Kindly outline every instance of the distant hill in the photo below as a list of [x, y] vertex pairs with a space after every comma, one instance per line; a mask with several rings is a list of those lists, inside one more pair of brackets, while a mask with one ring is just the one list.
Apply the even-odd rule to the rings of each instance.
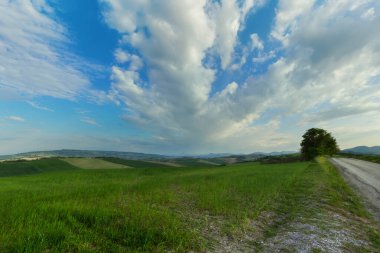
[[371, 147], [365, 146], [358, 146], [353, 148], [347, 149], [345, 149], [340, 152], [344, 153], [359, 154], [367, 154], [376, 155], [380, 155], [380, 146], [375, 146]]
[[0, 163], [0, 177], [5, 177], [23, 175], [39, 173], [46, 172], [60, 171], [80, 169], [67, 163], [59, 159], [55, 158], [47, 158], [43, 159], [31, 161], [9, 161]]
[[232, 163], [246, 162], [253, 161], [260, 159], [264, 157], [275, 156], [279, 156], [292, 154], [296, 154], [298, 152], [292, 151], [282, 151], [280, 152], [271, 152], [267, 153], [263, 152], [257, 152], [249, 154], [233, 155], [232, 155], [211, 159], [215, 162], [221, 162], [229, 164]]
[[210, 154], [198, 155], [194, 155], [182, 156], [184, 157], [201, 158], [206, 158], [204, 159], [210, 158], [214, 158], [225, 157], [233, 155], [232, 153], [208, 153]]
[[72, 157], [93, 158], [97, 157], [108, 158], [117, 158], [127, 160], [135, 160], [151, 162], [161, 162], [174, 165], [173, 166], [194, 166], [217, 165], [241, 162], [253, 161], [266, 156], [278, 156], [297, 153], [293, 151], [272, 152], [268, 153], [261, 152], [257, 152], [250, 154], [235, 154], [223, 153], [215, 154], [213, 153], [205, 155], [191, 156], [168, 156], [162, 155], [131, 152], [105, 151], [77, 150], [64, 149], [62, 150], [29, 152], [12, 155], [0, 156], [0, 160], [15, 160], [29, 158], [40, 158], [63, 157]]
[[132, 152], [107, 151], [102, 151], [80, 150], [75, 150], [63, 149], [65, 150], [44, 151], [40, 151], [23, 153], [12, 155], [0, 156], [0, 160], [19, 159], [23, 158], [48, 157], [83, 157], [87, 158], [100, 157], [112, 157], [125, 159], [138, 160], [151, 160], [164, 159], [169, 157], [167, 156]]

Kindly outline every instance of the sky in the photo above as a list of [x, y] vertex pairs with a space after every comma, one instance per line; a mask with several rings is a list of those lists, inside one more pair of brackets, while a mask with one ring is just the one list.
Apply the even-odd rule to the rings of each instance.
[[249, 153], [260, 151], [298, 150], [303, 132], [312, 127], [319, 127], [331, 132], [342, 149], [361, 145], [380, 146], [380, 2], [375, 0], [117, 0], [0, 0], [0, 155], [39, 150], [70, 149], [113, 150], [164, 154]]

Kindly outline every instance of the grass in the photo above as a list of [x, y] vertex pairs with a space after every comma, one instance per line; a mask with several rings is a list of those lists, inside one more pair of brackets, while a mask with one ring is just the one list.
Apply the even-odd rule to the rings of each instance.
[[207, 225], [206, 221], [197, 222], [194, 217], [207, 215], [223, 216], [225, 229], [236, 227], [247, 218], [254, 217], [284, 189], [289, 185], [297, 174], [302, 172], [309, 164], [305, 163], [267, 166], [253, 163], [233, 166], [210, 168], [168, 168], [116, 170], [79, 170], [40, 174], [36, 176], [4, 178], [0, 180], [0, 248], [0, 252], [65, 251], [137, 251], [141, 252], [174, 250], [179, 252], [190, 250], [199, 251], [206, 248], [209, 243], [199, 232]]
[[[344, 225], [354, 231], [356, 238], [368, 242], [370, 246], [364, 247], [360, 247], [347, 245], [344, 252], [377, 252], [380, 248], [379, 240], [380, 240], [379, 226], [372, 227], [369, 223], [373, 222], [370, 215], [363, 205], [362, 201], [358, 196], [347, 184], [336, 169], [323, 157], [319, 157], [305, 169], [304, 173], [299, 174], [290, 187], [286, 188], [276, 202], [273, 202], [269, 205], [267, 210], [275, 213], [274, 221], [269, 224], [264, 231], [264, 238], [270, 238], [275, 236], [287, 227], [291, 231], [294, 222], [298, 222], [303, 221], [307, 223], [311, 220], [311, 225], [322, 226], [326, 226], [326, 223], [336, 223], [335, 218], [331, 217], [331, 213], [339, 214], [350, 222]], [[326, 220], [315, 220], [316, 217], [325, 217]], [[317, 253], [319, 249], [315, 249]]]
[[60, 160], [62, 160], [76, 167], [83, 169], [122, 169], [131, 168], [128, 166], [124, 165], [103, 160], [104, 159], [90, 158], [63, 158]]
[[135, 168], [166, 168], [170, 166], [163, 164], [155, 162], [151, 162], [138, 160], [130, 160], [118, 158], [108, 157], [103, 157], [100, 159], [113, 163], [120, 164]]
[[132, 160], [116, 158], [108, 157], [103, 157], [100, 159], [114, 163], [126, 165], [135, 168], [156, 168], [179, 167], [209, 167], [221, 165], [219, 163], [215, 162], [211, 159], [206, 160], [194, 158], [183, 158], [167, 159], [163, 159], [159, 161], [150, 161]]
[[338, 157], [342, 157], [353, 158], [363, 160], [370, 161], [368, 162], [380, 163], [380, 155], [373, 155], [355, 154], [345, 153], [341, 153], [336, 156]]
[[256, 160], [264, 164], [287, 163], [291, 163], [305, 161], [305, 160], [301, 155], [301, 154], [296, 153], [298, 154], [292, 154], [273, 156], [267, 156], [259, 158]]
[[213, 165], [210, 163], [213, 163], [211, 158], [210, 160], [211, 162], [206, 161], [202, 159], [192, 158], [178, 158], [173, 161], [173, 162], [182, 165], [180, 166], [191, 167], [204, 167], [208, 166], [209, 167], [214, 166], [219, 164], [215, 164]]
[[[250, 229], [250, 221], [258, 219], [263, 212], [272, 211], [276, 216], [285, 218], [266, 227], [267, 237], [273, 236], [280, 227], [285, 225], [299, 214], [309, 212], [304, 204], [318, 197], [332, 207], [344, 210], [361, 217], [367, 217], [358, 199], [347, 194], [349, 191], [334, 170], [325, 163], [302, 162], [281, 164], [246, 163], [220, 167], [190, 168], [145, 168], [122, 170], [79, 170], [57, 159], [42, 160], [45, 166], [44, 171], [56, 170], [52, 172], [24, 176], [0, 178], [0, 252], [168, 252], [207, 251], [218, 245], [218, 238], [225, 236], [233, 238], [241, 235]], [[52, 162], [67, 166], [58, 170], [48, 164]], [[371, 234], [375, 243], [379, 238], [375, 230]], [[321, 207], [314, 207], [317, 212]], [[211, 235], [216, 231], [218, 235]]]
[[48, 159], [43, 159], [31, 161], [16, 161], [0, 162], [0, 177], [5, 177], [21, 175], [32, 174], [46, 172], [58, 171], [73, 170], [78, 169], [78, 168], [58, 159], [54, 158]]

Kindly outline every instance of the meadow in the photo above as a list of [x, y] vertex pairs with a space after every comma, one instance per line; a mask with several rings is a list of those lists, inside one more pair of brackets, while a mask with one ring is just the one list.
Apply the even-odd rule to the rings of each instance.
[[[318, 162], [301, 162], [278, 164], [243, 163], [225, 166], [187, 167], [164, 167], [160, 165], [143, 168], [148, 164], [111, 159], [105, 160], [133, 167], [132, 162], [139, 168], [83, 170], [56, 158], [25, 162], [14, 162], [0, 163], [0, 252], [180, 252], [192, 252], [216, 251], [226, 243], [241, 242], [240, 238], [250, 234], [250, 247], [260, 250], [259, 240], [275, 236], [279, 229], [289, 223], [299, 215], [321, 212], [326, 209], [335, 209], [361, 219], [371, 219], [359, 199], [322, 157]], [[379, 231], [363, 224], [363, 236], [370, 241], [369, 250], [379, 246]], [[320, 201], [324, 203], [323, 207], [316, 205], [310, 210], [307, 203]], [[270, 218], [264, 219], [263, 214], [271, 213]]]

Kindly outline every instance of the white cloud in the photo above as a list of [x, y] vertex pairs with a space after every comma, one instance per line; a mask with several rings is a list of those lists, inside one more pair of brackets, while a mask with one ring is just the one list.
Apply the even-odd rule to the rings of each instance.
[[89, 117], [82, 117], [81, 120], [81, 122], [85, 123], [90, 125], [99, 126], [98, 122], [95, 120]]
[[53, 112], [55, 111], [47, 107], [43, 106], [42, 106], [39, 104], [35, 102], [31, 101], [27, 101], [28, 104], [37, 109], [51, 112]]
[[[246, 10], [244, 6], [254, 6], [252, 1], [241, 2], [229, 1], [210, 2], [205, 0], [191, 1], [113, 1], [106, 1], [109, 6], [105, 15], [108, 24], [119, 31], [123, 42], [135, 48], [144, 60], [148, 73], [148, 84], [141, 78], [138, 70], [114, 65], [112, 74], [113, 85], [111, 94], [115, 100], [125, 104], [129, 111], [124, 118], [136, 124], [158, 138], [153, 141], [164, 150], [176, 150], [180, 145], [184, 150], [199, 151], [221, 150], [228, 151], [251, 151], [255, 149], [298, 148], [294, 136], [300, 136], [306, 127], [323, 122], [335, 129], [339, 126], [327, 123], [338, 118], [345, 118], [373, 111], [380, 104], [378, 90], [380, 83], [380, 34], [375, 32], [380, 25], [379, 17], [375, 15], [373, 19], [362, 19], [362, 14], [371, 7], [376, 14], [380, 6], [374, 1], [280, 1], [271, 33], [272, 39], [281, 44], [279, 48], [254, 56], [252, 60], [257, 63], [273, 60], [266, 73], [260, 76], [252, 76], [242, 83], [233, 82], [215, 94], [211, 94], [212, 85], [216, 74], [229, 66], [237, 66], [241, 63], [234, 63], [232, 55], [239, 42], [238, 32], [244, 25]], [[220, 70], [211, 64], [206, 66], [203, 61], [214, 52], [223, 62]], [[251, 43], [258, 50], [264, 50], [264, 44], [258, 36], [253, 35]], [[265, 115], [276, 119], [261, 123]], [[282, 57], [276, 58], [276, 50], [281, 51]], [[291, 121], [292, 116], [298, 120]]]
[[264, 49], [264, 45], [263, 42], [258, 35], [258, 34], [255, 33], [250, 36], [252, 43], [252, 50], [256, 49], [260, 51], [262, 51]]
[[82, 72], [83, 65], [89, 65], [68, 52], [66, 47], [70, 42], [65, 28], [55, 20], [53, 11], [45, 1], [41, 0], [37, 1], [27, 0], [17, 0], [13, 1], [0, 1], [0, 92], [2, 97], [12, 96], [17, 97], [49, 96], [59, 98], [72, 99], [81, 94], [85, 95], [90, 85], [88, 78]]
[[130, 55], [121, 49], [119, 47], [115, 52], [115, 57], [119, 64], [120, 63], [124, 63], [126, 62], [130, 59]]
[[272, 32], [272, 36], [277, 39], [283, 42], [283, 43], [287, 43], [287, 37], [293, 30], [297, 28], [297, 26], [300, 22], [299, 20], [303, 17], [305, 17], [305, 14], [309, 12], [312, 8], [316, 0], [310, 0], [306, 1], [302, 0], [288, 0], [286, 1], [279, 1], [279, 4], [275, 20], [275, 26]]
[[[324, 103], [331, 103], [329, 107], [344, 107], [352, 105], [358, 107], [365, 106], [364, 102], [358, 105], [357, 101], [361, 101], [365, 98], [366, 102], [379, 103], [378, 96], [372, 92], [379, 87], [380, 70], [379, 66], [380, 44], [380, 35], [374, 32], [380, 24], [380, 20], [364, 21], [360, 19], [361, 9], [357, 8], [352, 12], [352, 6], [356, 5], [358, 1], [342, 1], [340, 5], [333, 1], [314, 8], [312, 12], [308, 10], [299, 17], [300, 21], [295, 24], [295, 28], [287, 36], [286, 57], [280, 61], [285, 63], [276, 72], [284, 72], [281, 77], [282, 86], [288, 88], [288, 96], [284, 96], [283, 100], [301, 101], [297, 103], [292, 103], [295, 107], [305, 109], [305, 105], [312, 106]], [[308, 99], [295, 99], [303, 96]], [[281, 11], [277, 14], [281, 16]]]
[[141, 58], [138, 56], [134, 54], [130, 54], [126, 52], [119, 48], [115, 51], [115, 57], [118, 63], [121, 64], [125, 63], [129, 63], [128, 70], [135, 71], [136, 71], [142, 68], [144, 64]]
[[12, 121], [23, 122], [25, 121], [25, 119], [19, 116], [9, 116], [5, 118]]
[[261, 64], [266, 62], [270, 60], [275, 58], [276, 56], [276, 55], [275, 51], [272, 50], [267, 53], [263, 52], [260, 52], [257, 56], [253, 57], [252, 58], [252, 62], [255, 63], [259, 63]]
[[226, 69], [230, 63], [232, 58], [232, 54], [236, 43], [236, 36], [239, 30], [240, 24], [240, 11], [235, 0], [222, 0], [219, 5], [217, 2], [213, 7], [211, 14], [214, 21], [215, 31], [216, 36], [215, 41], [215, 49], [221, 59], [221, 64], [223, 69]]
[[364, 12], [361, 16], [363, 19], [367, 19], [372, 20], [375, 18], [375, 12], [374, 8], [370, 8]]

